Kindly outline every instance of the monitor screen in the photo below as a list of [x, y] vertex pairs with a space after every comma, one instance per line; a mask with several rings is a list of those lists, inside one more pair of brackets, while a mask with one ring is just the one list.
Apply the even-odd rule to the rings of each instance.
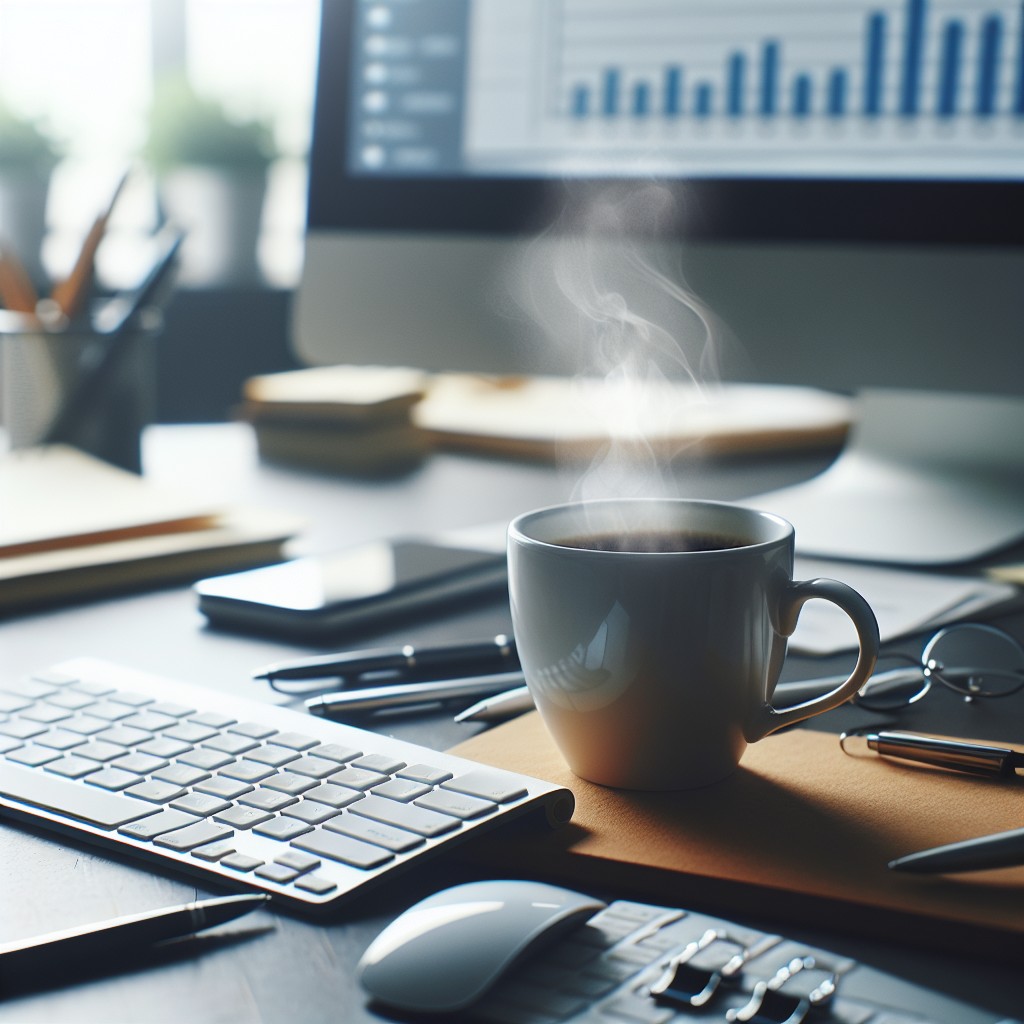
[[[933, 319], [948, 323], [940, 294], [952, 274], [963, 297], [959, 339], [974, 310], [986, 310], [1005, 330], [1024, 310], [1003, 285], [1019, 271], [1024, 234], [1024, 12], [1018, 0], [761, 0], [324, 0], [310, 186], [307, 261], [296, 325], [299, 352], [317, 362], [363, 352], [365, 339], [334, 325], [330, 346], [309, 339], [327, 326], [305, 301], [310, 276], [323, 288], [320, 253], [343, 238], [360, 243], [361, 257], [350, 254], [334, 285], [350, 299], [348, 322], [364, 336], [380, 321], [387, 338], [379, 351], [414, 365], [520, 369], [545, 348], [518, 349], [514, 336], [530, 330], [496, 300], [495, 284], [513, 241], [533, 238], [600, 197], [657, 185], [675, 197], [670, 227], [657, 230], [677, 243], [688, 271], [727, 319], [736, 317], [753, 358], [749, 372], [790, 377], [803, 357], [775, 351], [766, 364], [761, 333], [794, 335], [793, 325], [764, 329], [765, 300], [749, 277], [788, 278], [785, 286], [815, 289], [806, 301], [818, 311], [797, 325], [819, 333], [817, 354], [831, 344], [818, 275], [839, 295], [838, 315], [854, 288], [863, 300], [876, 283], [875, 314], [903, 335], [934, 333]], [[439, 309], [463, 305], [439, 331], [461, 335], [441, 352], [429, 339]], [[355, 309], [375, 284], [389, 293], [381, 311]], [[904, 294], [889, 317], [893, 272], [904, 278]], [[792, 306], [801, 293], [774, 289], [775, 305]], [[907, 363], [926, 379], [935, 373], [915, 355]], [[407, 285], [403, 275], [424, 256], [428, 263]], [[938, 346], [942, 353], [960, 342], [952, 336]], [[835, 345], [850, 345], [840, 324]], [[643, 217], [626, 230], [644, 233]]]

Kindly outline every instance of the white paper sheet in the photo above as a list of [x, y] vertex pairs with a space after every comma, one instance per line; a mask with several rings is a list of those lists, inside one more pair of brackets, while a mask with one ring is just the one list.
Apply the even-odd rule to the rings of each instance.
[[830, 468], [810, 481], [743, 500], [743, 504], [774, 512], [794, 523], [799, 554], [895, 564], [941, 566], [976, 560], [1024, 538], [1024, 398], [873, 389], [858, 395], [855, 425], [842, 454]]

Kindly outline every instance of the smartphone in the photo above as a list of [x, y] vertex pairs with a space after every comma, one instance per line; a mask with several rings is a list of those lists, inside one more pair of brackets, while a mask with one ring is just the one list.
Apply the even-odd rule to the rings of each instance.
[[418, 540], [379, 541], [344, 549], [330, 556], [301, 558], [269, 566], [200, 580], [194, 586], [200, 610], [214, 626], [263, 631], [308, 640], [329, 639], [354, 628], [416, 613], [435, 614], [466, 598], [508, 592], [505, 553]]

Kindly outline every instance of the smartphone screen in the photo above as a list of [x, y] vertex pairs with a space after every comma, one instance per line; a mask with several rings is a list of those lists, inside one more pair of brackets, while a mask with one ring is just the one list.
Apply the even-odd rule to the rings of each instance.
[[298, 559], [270, 566], [202, 580], [195, 585], [201, 611], [215, 624], [268, 627], [287, 632], [330, 632], [398, 612], [410, 612], [418, 606], [433, 605], [505, 585], [505, 554], [411, 540], [365, 544], [324, 557]]

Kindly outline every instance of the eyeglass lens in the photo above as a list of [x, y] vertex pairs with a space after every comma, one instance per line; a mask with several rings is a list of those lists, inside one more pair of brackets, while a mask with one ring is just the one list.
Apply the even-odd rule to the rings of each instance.
[[896, 656], [898, 660], [912, 664], [878, 670], [855, 697], [856, 704], [871, 710], [886, 711], [898, 710], [923, 698], [934, 680], [968, 697], [992, 697], [1008, 695], [1024, 688], [1024, 649], [1012, 637], [993, 627], [977, 624], [964, 624], [941, 630], [926, 644], [919, 663], [907, 656]]
[[940, 631], [926, 646], [922, 655], [925, 674], [966, 696], [995, 697], [1008, 695], [1024, 688], [1024, 649], [1011, 637], [1000, 630], [985, 625], [965, 625]]

